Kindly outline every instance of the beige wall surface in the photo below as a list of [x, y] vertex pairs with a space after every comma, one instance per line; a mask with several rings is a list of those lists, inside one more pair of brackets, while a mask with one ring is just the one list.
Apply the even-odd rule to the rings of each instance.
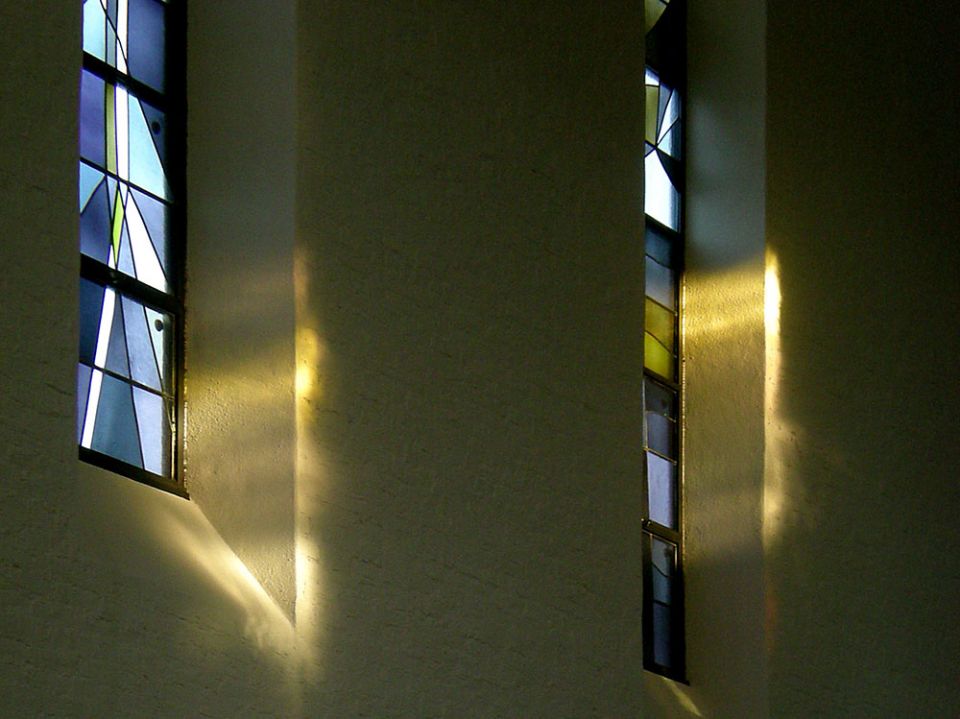
[[780, 300], [776, 401], [768, 420], [767, 600], [771, 706], [779, 717], [944, 717], [960, 715], [960, 630], [956, 610], [960, 592], [960, 553], [957, 421], [958, 197], [958, 20], [954, 8], [945, 3], [847, 2], [768, 2], [768, 244], [779, 265]]

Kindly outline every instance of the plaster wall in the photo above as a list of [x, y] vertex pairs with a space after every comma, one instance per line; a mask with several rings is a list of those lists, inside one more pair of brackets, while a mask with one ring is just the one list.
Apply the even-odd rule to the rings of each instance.
[[960, 589], [960, 555], [957, 423], [958, 195], [958, 19], [945, 4], [786, 2], [771, 0], [768, 4], [767, 226], [769, 250], [777, 257], [780, 294], [776, 396], [767, 423], [767, 488], [776, 498], [766, 519], [766, 580], [771, 706], [778, 717], [943, 717], [960, 715], [956, 669], [960, 655], [960, 627], [955, 616]]
[[324, 678], [319, 704], [353, 716], [635, 716], [641, 714], [639, 613], [640, 609], [639, 501], [640, 333], [642, 307], [639, 186], [642, 141], [640, 7], [635, 3], [575, 4], [509, 3], [367, 3], [306, 1], [300, 4], [300, 108], [297, 222], [298, 330], [314, 338], [316, 379], [301, 408], [302, 521], [319, 549], [320, 592], [307, 613], [323, 619], [318, 662]]

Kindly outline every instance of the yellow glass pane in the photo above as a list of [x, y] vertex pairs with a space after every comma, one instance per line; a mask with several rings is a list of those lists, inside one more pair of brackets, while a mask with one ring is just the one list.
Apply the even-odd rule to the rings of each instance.
[[646, 91], [645, 98], [645, 138], [648, 143], [656, 146], [659, 93], [659, 85], [650, 85], [648, 84], [644, 86]]
[[649, 333], [645, 333], [644, 342], [644, 364], [646, 368], [658, 374], [663, 377], [670, 379], [674, 379], [674, 359], [670, 352], [662, 345]]
[[674, 352], [675, 324], [674, 314], [647, 297], [645, 309], [645, 329], [657, 339], [670, 352]]
[[649, 32], [660, 18], [666, 8], [667, 3], [660, 0], [645, 0], [645, 31]]

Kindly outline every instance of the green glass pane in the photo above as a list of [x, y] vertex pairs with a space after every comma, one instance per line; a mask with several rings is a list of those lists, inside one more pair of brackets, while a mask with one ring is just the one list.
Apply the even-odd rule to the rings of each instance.
[[672, 354], [674, 350], [675, 330], [675, 315], [649, 298], [645, 302], [645, 329], [651, 334]]
[[645, 86], [645, 141], [655, 146], [657, 139], [657, 119], [659, 100], [659, 84], [651, 84], [651, 77], [657, 77], [648, 71], [647, 74], [647, 83]]
[[667, 379], [673, 379], [674, 375], [674, 359], [671, 353], [662, 345], [649, 333], [645, 333], [644, 342], [644, 366], [648, 369]]

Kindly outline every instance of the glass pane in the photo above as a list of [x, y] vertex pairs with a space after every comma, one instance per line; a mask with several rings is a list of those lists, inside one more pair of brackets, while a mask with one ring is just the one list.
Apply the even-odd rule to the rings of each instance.
[[84, 419], [87, 406], [91, 379], [92, 372], [92, 368], [84, 364], [79, 364], [77, 378], [78, 382], [77, 395], [77, 442], [81, 442]]
[[645, 412], [646, 447], [672, 459], [676, 459], [675, 423], [662, 415], [652, 412]]
[[[99, 395], [96, 399], [95, 413], [88, 407], [88, 423], [91, 415], [95, 417], [90, 448], [138, 467], [143, 467], [143, 463], [138, 434], [133, 399], [133, 387], [127, 383], [99, 372], [94, 372], [94, 379], [100, 378]], [[96, 382], [91, 381], [91, 399], [96, 388]], [[84, 437], [88, 434], [85, 427]]]
[[105, 167], [105, 121], [104, 108], [105, 82], [91, 73], [83, 71], [81, 75], [79, 131], [80, 135], [80, 155], [100, 167]]
[[165, 10], [162, 4], [154, 0], [129, 0], [129, 24], [128, 28], [129, 50], [129, 71], [131, 76], [160, 91], [164, 89]]
[[139, 437], [144, 469], [162, 475], [168, 475], [170, 471], [171, 441], [171, 430], [169, 404], [161, 396], [139, 388], [133, 388], [133, 393]]
[[647, 468], [649, 519], [671, 529], [676, 529], [676, 467], [673, 463], [650, 452], [646, 452]]
[[644, 166], [645, 196], [644, 207], [647, 214], [672, 230], [679, 230], [680, 201], [678, 192], [671, 182], [656, 152], [651, 152], [644, 157]]
[[645, 31], [648, 32], [652, 29], [666, 8], [668, 1], [660, 0], [645, 0]]
[[675, 325], [675, 314], [661, 306], [647, 297], [645, 301], [645, 328], [651, 334], [672, 354], [674, 353]]
[[101, 60], [105, 61], [106, 57], [105, 51], [106, 33], [106, 16], [100, 0], [85, 0], [83, 7], [83, 50]]
[[652, 573], [653, 601], [667, 605], [672, 603], [672, 592], [676, 563], [676, 545], [648, 534], [651, 542], [651, 567]]
[[648, 369], [667, 379], [674, 380], [674, 368], [675, 364], [673, 355], [649, 333], [645, 333], [644, 342], [644, 366]]
[[675, 391], [660, 384], [646, 377], [644, 383], [644, 405], [646, 410], [650, 412], [655, 412], [671, 419], [676, 419], [676, 395]]
[[[652, 225], [648, 223], [645, 230], [645, 248], [646, 254], [658, 263], [666, 268], [670, 268], [674, 266], [673, 257], [673, 241], [660, 230]], [[648, 289], [647, 294], [651, 294]]]
[[654, 602], [653, 607], [653, 634], [654, 662], [660, 666], [668, 668], [672, 666], [672, 608]]
[[651, 258], [647, 256], [645, 268], [645, 287], [646, 295], [652, 298], [665, 307], [671, 310], [676, 310], [676, 299], [677, 291], [674, 271], [662, 265]]

